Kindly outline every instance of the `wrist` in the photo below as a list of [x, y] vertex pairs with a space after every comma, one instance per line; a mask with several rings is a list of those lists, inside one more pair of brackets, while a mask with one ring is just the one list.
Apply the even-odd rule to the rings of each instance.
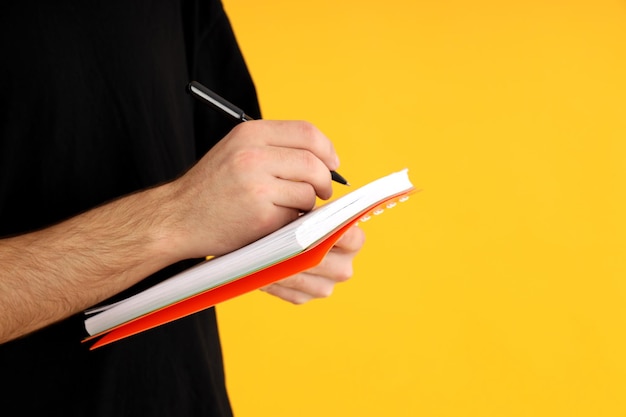
[[184, 225], [184, 214], [181, 209], [180, 196], [175, 182], [170, 182], [147, 191], [149, 195], [147, 199], [147, 204], [152, 207], [147, 211], [151, 214], [148, 227], [148, 241], [152, 243], [152, 247], [151, 251], [169, 264], [188, 258], [185, 242], [187, 240]]

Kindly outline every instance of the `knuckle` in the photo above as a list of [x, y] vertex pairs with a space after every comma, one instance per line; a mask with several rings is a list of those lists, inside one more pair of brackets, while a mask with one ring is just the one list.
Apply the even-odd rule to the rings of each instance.
[[328, 169], [319, 156], [312, 151], [304, 151], [299, 153], [299, 158], [298, 163], [300, 166], [306, 182], [312, 185], [314, 194], [320, 194], [320, 197], [326, 198], [330, 197], [329, 193], [332, 193], [331, 180]]
[[337, 282], [344, 282], [349, 280], [353, 275], [353, 267], [351, 262], [348, 262], [340, 268], [337, 269], [335, 273], [334, 277]]
[[333, 293], [334, 289], [334, 285], [323, 285], [317, 290], [315, 294], [317, 298], [326, 298], [330, 297]]
[[290, 284], [291, 288], [302, 293], [306, 294], [311, 286], [311, 276], [307, 274], [300, 274], [293, 276], [293, 280]]
[[364, 245], [365, 241], [365, 232], [361, 229], [357, 227], [353, 227], [350, 232], [346, 234], [345, 248], [352, 251], [356, 251], [360, 249]]
[[299, 124], [299, 131], [301, 135], [306, 138], [307, 141], [316, 154], [322, 154], [328, 152], [328, 149], [333, 148], [329, 141], [316, 126], [309, 122], [305, 121], [301, 121]]
[[251, 134], [253, 134], [259, 130], [265, 124], [264, 121], [249, 121], [251, 122], [241, 123], [235, 125], [230, 132], [236, 136], [240, 135], [247, 138]]
[[298, 121], [298, 127], [300, 134], [310, 139], [313, 139], [317, 137], [319, 133], [319, 130], [311, 123], [307, 121]]
[[289, 297], [288, 301], [293, 304], [296, 305], [302, 305], [310, 301], [310, 297], [305, 294], [301, 293], [294, 293]]
[[362, 229], [357, 226], [354, 226], [346, 231], [336, 243], [336, 247], [340, 249], [345, 252], [356, 252], [361, 249], [364, 244], [365, 238], [365, 234]]
[[308, 173], [317, 169], [320, 162], [316, 155], [309, 151], [305, 151], [297, 153], [300, 157], [299, 163], [304, 167], [302, 168], [306, 169]]
[[231, 161], [235, 169], [243, 170], [244, 169], [249, 170], [253, 166], [261, 162], [264, 158], [264, 154], [261, 148], [255, 147], [246, 147], [238, 150], [234, 155]]

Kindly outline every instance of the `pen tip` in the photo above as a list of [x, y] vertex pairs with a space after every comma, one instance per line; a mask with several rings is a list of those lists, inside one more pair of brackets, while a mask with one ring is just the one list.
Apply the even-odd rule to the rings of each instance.
[[341, 184], [345, 185], [349, 185], [347, 180], [335, 171], [331, 171], [331, 176], [332, 180]]

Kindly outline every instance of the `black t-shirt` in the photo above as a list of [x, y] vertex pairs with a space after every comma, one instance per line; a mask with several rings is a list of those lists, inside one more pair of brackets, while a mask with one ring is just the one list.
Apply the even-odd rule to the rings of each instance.
[[[22, 233], [46, 226], [133, 191], [171, 180], [185, 171], [232, 127], [232, 122], [197, 103], [184, 92], [187, 82], [196, 79], [242, 106], [251, 116], [260, 116], [254, 88], [220, 1], [64, 0], [8, 0], [0, 5], [0, 237]], [[225, 385], [214, 311], [211, 309], [92, 351], [81, 341], [85, 334], [81, 314], [22, 338], [0, 345], [0, 415], [125, 416], [231, 416]], [[184, 266], [175, 265], [130, 289], [127, 294], [163, 279]]]

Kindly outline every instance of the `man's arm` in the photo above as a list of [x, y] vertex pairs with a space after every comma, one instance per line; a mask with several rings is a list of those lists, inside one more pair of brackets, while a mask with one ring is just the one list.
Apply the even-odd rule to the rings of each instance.
[[81, 311], [129, 287], [152, 273], [179, 260], [226, 253], [245, 245], [297, 218], [300, 211], [312, 209], [316, 196], [326, 199], [332, 195], [329, 171], [337, 168], [338, 160], [330, 141], [309, 123], [256, 121], [239, 125], [188, 172], [175, 181], [122, 198], [40, 231], [0, 240], [0, 343], [19, 337]]
[[6, 239], [0, 241], [0, 342], [5, 342], [72, 315], [125, 289], [147, 276], [176, 261], [167, 249], [167, 240], [162, 226], [168, 222], [167, 207], [167, 187], [160, 187], [121, 199], [40, 231]]

